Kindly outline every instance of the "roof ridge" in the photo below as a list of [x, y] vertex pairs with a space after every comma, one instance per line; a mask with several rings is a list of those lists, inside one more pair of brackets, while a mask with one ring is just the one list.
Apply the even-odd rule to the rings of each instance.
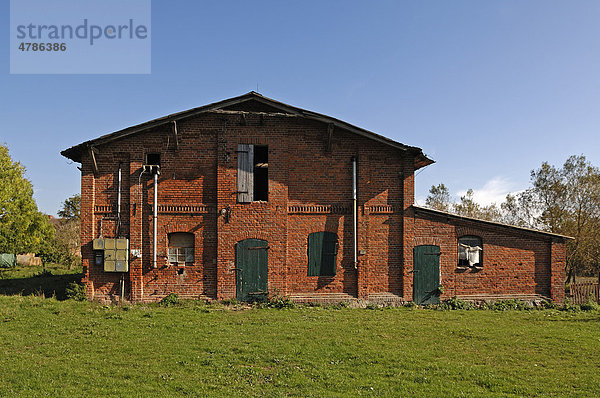
[[145, 131], [154, 127], [210, 111], [245, 102], [252, 98], [256, 98], [272, 106], [306, 118], [330, 124], [351, 132], [396, 148], [405, 151], [411, 151], [415, 157], [415, 170], [435, 162], [426, 156], [420, 148], [406, 145], [381, 135], [333, 117], [287, 104], [265, 96], [255, 91], [251, 91], [244, 94], [172, 114], [161, 117], [106, 134], [94, 139], [89, 140], [61, 151], [62, 155], [76, 162], [81, 162], [82, 153], [92, 146], [99, 145]]

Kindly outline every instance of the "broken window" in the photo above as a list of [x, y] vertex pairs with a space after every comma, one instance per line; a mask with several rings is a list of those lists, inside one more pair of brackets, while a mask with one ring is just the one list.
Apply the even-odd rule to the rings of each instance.
[[161, 158], [160, 153], [147, 153], [146, 156], [146, 165], [156, 165], [160, 166], [160, 162]]
[[168, 235], [168, 260], [169, 264], [178, 266], [193, 265], [195, 257], [194, 244], [194, 234], [186, 232], [175, 232]]
[[254, 151], [254, 201], [268, 201], [268, 146], [255, 146]]
[[338, 246], [338, 239], [337, 234], [330, 232], [317, 232], [309, 234], [308, 240], [308, 276], [336, 276], [336, 270]]
[[483, 263], [482, 261], [483, 249], [482, 239], [479, 237], [470, 235], [461, 237], [458, 240], [458, 267], [466, 267], [481, 268]]
[[238, 152], [237, 197], [239, 203], [247, 203], [255, 201], [268, 201], [268, 147], [249, 144], [238, 144]]

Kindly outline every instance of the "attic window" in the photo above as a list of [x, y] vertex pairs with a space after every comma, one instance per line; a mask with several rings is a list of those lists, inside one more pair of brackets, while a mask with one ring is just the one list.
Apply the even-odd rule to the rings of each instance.
[[249, 144], [239, 144], [237, 153], [238, 159], [237, 182], [237, 198], [239, 203], [247, 203], [255, 201], [268, 201], [268, 147]]
[[160, 166], [161, 157], [160, 153], [147, 153], [146, 156], [146, 165], [156, 165]]

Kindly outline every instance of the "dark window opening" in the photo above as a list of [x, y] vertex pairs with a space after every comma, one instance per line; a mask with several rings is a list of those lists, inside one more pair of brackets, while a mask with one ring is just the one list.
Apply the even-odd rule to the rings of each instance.
[[337, 234], [329, 232], [316, 232], [309, 234], [308, 240], [308, 276], [335, 276], [336, 273], [338, 246], [338, 238]]
[[481, 268], [483, 264], [483, 248], [482, 239], [477, 236], [467, 236], [463, 236], [458, 239], [458, 267], [466, 267]]
[[160, 163], [161, 159], [160, 153], [149, 153], [147, 154], [146, 155], [146, 164], [149, 165], [156, 165], [160, 166]]
[[254, 182], [253, 201], [268, 201], [268, 146], [254, 146], [254, 159], [253, 176]]
[[168, 234], [168, 260], [169, 264], [178, 266], [193, 265], [195, 257], [194, 244], [194, 234], [185, 232], [176, 232]]

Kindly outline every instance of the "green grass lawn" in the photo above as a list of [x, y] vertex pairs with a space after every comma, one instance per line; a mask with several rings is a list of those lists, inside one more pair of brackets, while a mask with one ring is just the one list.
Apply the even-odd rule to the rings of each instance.
[[400, 308], [375, 310], [342, 308], [250, 309], [186, 302], [174, 307], [161, 307], [157, 305], [105, 306], [95, 303], [56, 300], [35, 296], [0, 296], [0, 396], [295, 396], [479, 396], [483, 397], [530, 396], [600, 396], [600, 312], [530, 311], [442, 311]]

